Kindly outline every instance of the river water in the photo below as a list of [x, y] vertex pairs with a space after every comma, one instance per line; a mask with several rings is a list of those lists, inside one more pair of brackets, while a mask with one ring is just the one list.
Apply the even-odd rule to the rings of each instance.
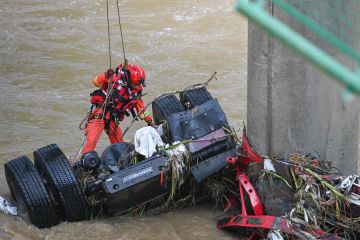
[[[10, 198], [4, 174], [3, 163], [21, 155], [31, 156], [35, 149], [51, 143], [57, 143], [67, 156], [73, 157], [82, 141], [82, 132], [77, 129], [89, 106], [89, 92], [94, 90], [91, 83], [92, 78], [109, 67], [106, 9], [106, 0], [73, 0], [57, 1], [53, 0], [41, 1], [2, 0], [0, 7], [0, 161], [0, 195]], [[247, 21], [233, 11], [234, 0], [213, 1], [209, 0], [152, 0], [120, 1], [120, 7], [126, 54], [129, 62], [141, 65], [145, 68], [148, 76], [145, 101], [149, 101], [164, 92], [180, 90], [195, 83], [205, 81], [217, 70], [217, 80], [211, 82], [208, 88], [211, 94], [218, 99], [228, 117], [230, 124], [237, 129], [241, 127], [246, 107]], [[151, 217], [118, 217], [73, 223], [63, 223], [50, 229], [40, 230], [21, 219], [0, 214], [0, 239], [202, 239], [234, 239], [234, 236], [216, 229], [215, 217], [221, 213], [212, 209], [212, 205], [202, 205]], [[110, 19], [112, 66], [122, 62], [121, 42], [115, 0], [110, 0]], [[145, 125], [144, 122], [137, 122], [124, 139], [131, 139], [136, 129]], [[108, 145], [107, 137], [103, 136], [98, 146], [99, 153]], [[127, 126], [130, 120], [126, 119], [122, 125]]]

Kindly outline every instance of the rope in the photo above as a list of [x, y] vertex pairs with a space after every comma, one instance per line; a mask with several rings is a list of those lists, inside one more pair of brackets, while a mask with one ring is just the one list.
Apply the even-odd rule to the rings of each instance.
[[[103, 110], [99, 113], [95, 115], [94, 121], [98, 120], [99, 119], [103, 117], [101, 116], [105, 116], [105, 112], [109, 99], [109, 97], [112, 93], [113, 85], [112, 76], [108, 85], [107, 93], [105, 101], [101, 105], [97, 107], [93, 110], [88, 112], [87, 113], [85, 117], [81, 122], [79, 126], [80, 129], [86, 131], [86, 127], [85, 129], [80, 128], [85, 121], [86, 119], [86, 125], [88, 124], [90, 115], [94, 113], [92, 112], [96, 112], [96, 109], [101, 109]], [[70, 162], [73, 163], [76, 161], [78, 156], [79, 156], [83, 149], [84, 145], [87, 140], [87, 136], [84, 132], [82, 142], [78, 149], [77, 153], [75, 154], [74, 158], [70, 159]], [[88, 131], [89, 133], [93, 129], [94, 125], [92, 125], [90, 129]], [[96, 134], [97, 137], [100, 133], [100, 128]], [[94, 140], [93, 142], [90, 144], [94, 144]], [[109, 90], [110, 88], [110, 92]]]
[[124, 63], [126, 66], [125, 62], [126, 58], [125, 53], [124, 43], [122, 29], [120, 14], [119, 8], [119, 4], [118, 0], [116, 0], [117, 4], [118, 19], [120, 31], [122, 44], [122, 48], [123, 54]]
[[[103, 113], [103, 115], [105, 114], [105, 110], [107, 106], [109, 100], [109, 96], [111, 96], [113, 88], [113, 86], [112, 75], [108, 84], [107, 93], [106, 98], [102, 105], [96, 108], [102, 109], [102, 113], [95, 116], [95, 120], [99, 119]], [[110, 27], [109, 14], [109, 7], [108, 0], [106, 0], [107, 18], [108, 41], [109, 60], [110, 68], [109, 66], [110, 70], [112, 68], [111, 49]], [[82, 150], [87, 139], [87, 136], [84, 134], [82, 143], [73, 159], [70, 159], [70, 161], [75, 162], [77, 158]], [[79, 126], [80, 130], [82, 125], [86, 119], [88, 124], [89, 117], [92, 113], [93, 112], [89, 111], [81, 122]], [[99, 130], [97, 134], [101, 134]], [[90, 132], [92, 128], [90, 128], [89, 131]], [[93, 110], [96, 111], [96, 110], [97, 109]], [[95, 142], [91, 143], [94, 144], [94, 143]], [[86, 130], [85, 128], [84, 131]]]
[[[131, 122], [129, 124], [123, 133], [122, 139], [131, 127], [136, 119], [146, 110], [148, 106], [158, 99], [165, 96], [173, 94], [181, 93], [191, 89], [195, 89], [203, 87], [208, 85], [210, 81], [214, 78], [216, 79], [216, 71], [206, 82], [193, 85], [181, 91], [169, 92], [161, 95], [157, 97], [152, 101], [148, 103], [145, 107], [141, 109]], [[107, 16], [108, 41], [109, 59], [110, 69], [112, 68], [111, 51], [110, 25], [109, 16], [109, 7], [108, 0], [106, 0]], [[109, 98], [111, 95], [113, 90], [113, 86], [114, 82], [112, 80], [112, 75], [108, 85], [106, 98], [102, 105], [97, 108], [102, 108], [102, 114], [105, 114], [105, 110], [108, 104]], [[124, 65], [127, 65], [127, 62], [125, 52], [123, 36], [122, 29], [120, 13], [118, 0], [116, 0], [117, 5], [118, 19], [121, 37], [124, 62]], [[76, 160], [83, 148], [87, 136], [84, 134], [82, 143], [79, 148], [73, 160]], [[85, 117], [81, 122], [79, 126], [80, 130], [82, 125], [86, 119], [88, 123], [89, 117], [92, 113], [92, 112], [88, 112]], [[95, 120], [101, 117], [98, 113], [95, 117]]]
[[[102, 112], [98, 114], [95, 117], [95, 121], [103, 116], [105, 117], [106, 109], [107, 106], [111, 95], [113, 91], [113, 87], [114, 83], [113, 80], [113, 76], [111, 75], [106, 77], [110, 77], [107, 89], [107, 94], [105, 100], [102, 104], [102, 105], [96, 108], [102, 109]], [[110, 32], [109, 13], [109, 7], [108, 0], [106, 0], [107, 13], [107, 17], [108, 37], [108, 41], [109, 55], [109, 59], [110, 69], [112, 68], [111, 53], [111, 47]], [[79, 150], [74, 159], [76, 159], [83, 147], [86, 140], [85, 136]], [[100, 131], [98, 131], [97, 134], [100, 134]], [[90, 132], [92, 128], [88, 131]], [[88, 114], [92, 114], [91, 112]], [[95, 142], [91, 143], [94, 144], [94, 143]]]
[[110, 32], [109, 14], [109, 7], [108, 0], [106, 0], [107, 14], [107, 20], [108, 36], [108, 42], [109, 58], [109, 62], [110, 66], [109, 68], [113, 67], [112, 66], [111, 55], [111, 47]]

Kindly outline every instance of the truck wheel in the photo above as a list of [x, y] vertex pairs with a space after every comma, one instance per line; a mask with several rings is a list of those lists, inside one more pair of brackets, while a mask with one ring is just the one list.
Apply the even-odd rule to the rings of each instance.
[[181, 104], [186, 108], [184, 109], [191, 109], [204, 103], [214, 98], [212, 98], [212, 97], [205, 87], [201, 87], [203, 88], [194, 89], [186, 91], [180, 94], [180, 100]]
[[177, 113], [185, 110], [184, 108], [178, 99], [175, 95], [169, 95], [164, 97], [163, 97], [156, 100], [152, 103], [152, 110], [155, 124], [159, 125], [160, 124], [164, 122], [171, 114]]
[[35, 166], [40, 171], [55, 199], [55, 201], [59, 207], [61, 212], [64, 213], [64, 218], [69, 221], [79, 221], [87, 219], [88, 213], [88, 206], [82, 190], [65, 155], [55, 143], [36, 150], [33, 154]]
[[23, 156], [5, 163], [5, 174], [8, 185], [12, 195], [20, 207], [25, 207], [31, 223], [40, 228], [47, 228], [58, 224], [59, 220], [56, 214], [56, 211], [48, 193], [45, 187], [41, 177], [28, 157]]

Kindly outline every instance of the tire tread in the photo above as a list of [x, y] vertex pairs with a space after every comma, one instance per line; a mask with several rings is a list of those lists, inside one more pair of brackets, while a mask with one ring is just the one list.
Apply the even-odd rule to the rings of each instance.
[[88, 216], [88, 206], [85, 197], [71, 166], [70, 165], [65, 155], [56, 144], [51, 144], [35, 151], [34, 152], [34, 160], [36, 168], [40, 171], [48, 183], [51, 190], [64, 215], [65, 219], [71, 222], [85, 220]]
[[[23, 156], [5, 163], [5, 171], [6, 179], [10, 188], [11, 182], [12, 180], [20, 195], [16, 197], [21, 197], [24, 203], [28, 213], [31, 222], [36, 226], [40, 228], [44, 228], [53, 226], [58, 224], [59, 220], [56, 214], [56, 211], [52, 202], [39, 173], [38, 173], [30, 159], [25, 156]], [[15, 199], [18, 201], [20, 199]], [[13, 191], [12, 189], [9, 190]]]
[[186, 91], [180, 94], [180, 101], [182, 105], [186, 108], [191, 109], [204, 103], [212, 99], [213, 99], [209, 92], [208, 91], [205, 87], [201, 87], [203, 88], [199, 88]]
[[167, 95], [167, 96], [160, 98], [156, 100], [152, 103], [152, 107], [154, 119], [155, 124], [160, 124], [165, 121], [166, 121], [168, 117], [172, 114], [177, 113], [183, 111], [185, 111], [185, 109], [178, 99], [175, 95]]

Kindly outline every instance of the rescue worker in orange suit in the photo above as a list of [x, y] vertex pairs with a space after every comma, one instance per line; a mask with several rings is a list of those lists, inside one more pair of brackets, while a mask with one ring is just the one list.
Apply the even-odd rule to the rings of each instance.
[[[137, 65], [128, 65], [126, 62], [124, 66], [120, 65], [114, 70], [110, 69], [106, 72], [100, 74], [94, 78], [93, 83], [95, 86], [100, 88], [90, 94], [92, 107], [88, 123], [85, 129], [84, 133], [86, 137], [86, 141], [83, 149], [82, 154], [92, 151], [94, 151], [102, 133], [105, 130], [109, 138], [111, 144], [123, 141], [122, 131], [118, 123], [118, 122], [123, 120], [125, 116], [129, 116], [130, 114], [134, 117], [141, 111], [139, 115], [140, 119], [144, 120], [150, 126], [154, 126], [152, 118], [149, 112], [143, 109], [145, 105], [141, 98], [143, 89], [145, 85], [146, 76], [143, 68]], [[107, 103], [105, 106], [105, 100]]]

